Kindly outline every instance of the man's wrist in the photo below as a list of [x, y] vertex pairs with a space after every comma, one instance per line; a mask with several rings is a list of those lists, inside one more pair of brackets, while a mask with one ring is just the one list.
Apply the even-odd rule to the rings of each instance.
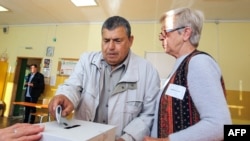
[[[124, 133], [126, 134], [123, 134], [120, 138], [124, 140], [125, 141], [135, 141], [132, 136], [129, 136], [131, 135]], [[122, 141], [121, 139], [120, 141]]]

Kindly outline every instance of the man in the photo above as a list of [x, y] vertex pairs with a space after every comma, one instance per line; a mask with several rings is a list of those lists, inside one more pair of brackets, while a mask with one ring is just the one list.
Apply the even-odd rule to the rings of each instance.
[[[25, 102], [28, 102], [37, 103], [38, 99], [43, 92], [45, 87], [44, 79], [44, 75], [39, 72], [36, 64], [32, 64], [31, 66], [30, 64], [30, 72], [27, 77], [25, 85], [26, 88], [25, 93]], [[29, 114], [32, 113], [36, 112], [36, 108], [34, 107], [30, 107], [26, 106], [25, 109], [25, 117], [23, 122], [26, 123], [31, 122], [29, 123], [34, 123], [35, 119], [34, 115], [33, 117], [32, 115], [30, 121], [28, 121], [29, 119]]]
[[129, 141], [141, 141], [145, 135], [149, 135], [152, 124], [155, 107], [155, 100], [160, 88], [160, 80], [157, 70], [146, 60], [135, 55], [130, 49], [134, 39], [131, 33], [131, 28], [129, 22], [121, 16], [114, 16], [107, 19], [104, 23], [101, 30], [102, 38], [102, 52], [96, 52], [84, 53], [76, 65], [74, 71], [69, 78], [63, 85], [59, 86], [55, 96], [51, 101], [49, 105], [49, 111], [55, 118], [55, 107], [60, 104], [63, 108], [62, 115], [65, 116], [75, 110], [75, 118], [78, 119], [113, 125], [116, 125], [116, 140], [120, 141], [124, 140]]
[[199, 11], [186, 8], [179, 8], [167, 12], [161, 17], [160, 21], [162, 26], [159, 38], [162, 43], [163, 48], [166, 53], [177, 58], [175, 65], [161, 94], [157, 100], [157, 104], [155, 118], [152, 130], [152, 137], [145, 137], [144, 141], [182, 141], [186, 140], [191, 141], [222, 141], [224, 135], [223, 130], [225, 124], [232, 124], [230, 113], [225, 96], [225, 89], [222, 74], [218, 64], [216, 62], [210, 55], [204, 52], [197, 50], [201, 34], [203, 22], [203, 14]]

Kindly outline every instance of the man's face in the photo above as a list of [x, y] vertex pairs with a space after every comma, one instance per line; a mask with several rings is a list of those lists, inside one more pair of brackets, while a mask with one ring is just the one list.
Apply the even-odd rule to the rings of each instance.
[[31, 66], [30, 69], [31, 73], [36, 73], [37, 72], [37, 68], [35, 66]]
[[102, 34], [102, 50], [103, 56], [106, 62], [114, 68], [115, 67], [122, 63], [124, 61], [128, 54], [133, 42], [133, 36], [129, 37], [127, 36], [125, 28], [121, 26], [114, 29], [113, 30], [103, 29]]

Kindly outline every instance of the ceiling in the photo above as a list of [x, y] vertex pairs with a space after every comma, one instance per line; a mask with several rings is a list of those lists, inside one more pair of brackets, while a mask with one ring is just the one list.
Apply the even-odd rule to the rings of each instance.
[[91, 7], [77, 7], [69, 0], [0, 0], [0, 5], [1, 5], [11, 10], [8, 12], [0, 12], [0, 25], [4, 26], [9, 25], [39, 24], [52, 24], [75, 23], [79, 23], [102, 22], [109, 16], [118, 15], [122, 16], [126, 18], [130, 21], [139, 21], [137, 22], [146, 21], [158, 21], [162, 13], [173, 8], [182, 7], [190, 7], [194, 9], [198, 9], [203, 11], [205, 15], [207, 21], [250, 21], [250, 0], [96, 0], [99, 6]]

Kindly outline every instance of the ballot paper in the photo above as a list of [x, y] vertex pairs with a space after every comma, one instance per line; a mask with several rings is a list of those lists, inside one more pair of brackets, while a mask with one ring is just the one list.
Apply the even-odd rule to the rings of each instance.
[[73, 127], [71, 126], [75, 127], [80, 125], [70, 125], [68, 124], [68, 120], [64, 117], [62, 117], [62, 109], [61, 105], [58, 105], [56, 108], [55, 112], [57, 113], [55, 113], [57, 122], [60, 127], [61, 123], [62, 125], [70, 127], [69, 126]]
[[[41, 134], [43, 135], [41, 140], [39, 141], [114, 141], [115, 139], [115, 131], [116, 127], [112, 125], [103, 124], [86, 121], [73, 119], [67, 121], [68, 126], [67, 126], [63, 124], [58, 125], [57, 121], [48, 122], [42, 123], [45, 127], [45, 131]], [[66, 127], [71, 127], [69, 128], [64, 128]]]

